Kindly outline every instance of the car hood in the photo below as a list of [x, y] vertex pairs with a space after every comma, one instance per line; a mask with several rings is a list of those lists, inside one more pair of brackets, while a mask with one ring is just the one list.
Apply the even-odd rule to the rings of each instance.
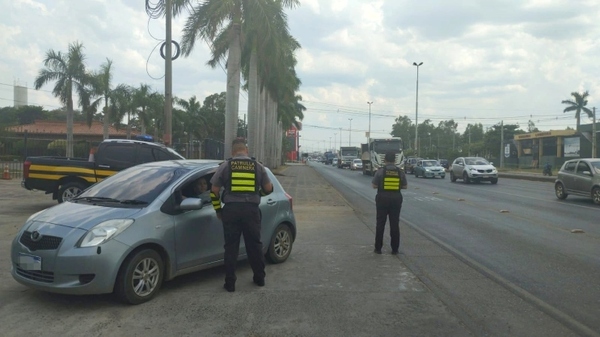
[[441, 166], [428, 166], [423, 168], [427, 169], [443, 169], [443, 167]]
[[496, 168], [492, 165], [466, 165], [467, 168], [471, 168], [479, 170], [485, 170], [494, 169]]
[[96, 206], [88, 204], [78, 204], [69, 202], [65, 202], [45, 210], [36, 215], [35, 217], [30, 219], [30, 224], [26, 230], [32, 231], [38, 229], [32, 227], [38, 227], [44, 224], [51, 224], [64, 226], [74, 228], [89, 230], [98, 224], [104, 221], [114, 219], [132, 218], [142, 209], [134, 208], [117, 208]]

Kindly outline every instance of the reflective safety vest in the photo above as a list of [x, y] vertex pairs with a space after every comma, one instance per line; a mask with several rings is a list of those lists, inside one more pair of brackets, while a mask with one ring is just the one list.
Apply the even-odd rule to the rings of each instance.
[[381, 186], [379, 187], [379, 191], [390, 192], [399, 192], [401, 188], [400, 169], [397, 168], [392, 170], [385, 168], [383, 179]]
[[258, 194], [257, 174], [258, 170], [256, 161], [251, 159], [229, 159], [230, 177], [230, 184], [227, 191], [231, 193], [250, 194]]

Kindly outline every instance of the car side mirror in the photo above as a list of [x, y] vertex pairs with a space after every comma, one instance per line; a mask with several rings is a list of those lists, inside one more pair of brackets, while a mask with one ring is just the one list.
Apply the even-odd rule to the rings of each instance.
[[182, 201], [179, 206], [175, 207], [178, 209], [181, 210], [198, 210], [202, 208], [203, 204], [202, 199], [198, 198], [194, 198], [190, 197], [183, 200]]
[[490, 162], [490, 165], [494, 165], [494, 163], [492, 162]]
[[583, 171], [582, 174], [590, 176], [592, 176], [591, 171]]

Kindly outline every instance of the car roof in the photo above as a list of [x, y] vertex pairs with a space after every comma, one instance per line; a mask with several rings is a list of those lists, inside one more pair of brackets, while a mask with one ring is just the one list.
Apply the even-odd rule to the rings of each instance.
[[193, 160], [187, 159], [185, 160], [174, 160], [162, 161], [150, 162], [138, 165], [138, 166], [151, 167], [173, 167], [193, 169], [206, 167], [206, 168], [220, 165], [224, 160], [201, 159]]

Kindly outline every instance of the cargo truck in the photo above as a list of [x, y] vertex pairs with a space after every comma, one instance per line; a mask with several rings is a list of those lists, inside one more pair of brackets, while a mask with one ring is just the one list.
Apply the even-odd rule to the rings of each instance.
[[351, 168], [352, 162], [355, 159], [360, 158], [361, 150], [360, 148], [356, 147], [340, 147], [339, 154], [339, 158], [337, 166], [339, 168]]
[[386, 152], [391, 151], [395, 153], [395, 165], [401, 169], [404, 161], [403, 148], [403, 144], [401, 138], [397, 137], [392, 137], [390, 138], [386, 138], [370, 139], [369, 144], [361, 144], [361, 149], [362, 151], [361, 158], [363, 165], [363, 175], [373, 175], [381, 167], [385, 165], [384, 157]]

